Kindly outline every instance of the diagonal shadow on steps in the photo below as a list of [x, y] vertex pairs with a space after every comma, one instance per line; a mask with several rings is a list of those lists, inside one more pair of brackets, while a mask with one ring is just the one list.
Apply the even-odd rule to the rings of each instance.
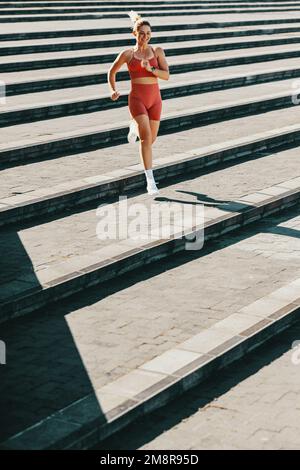
[[13, 230], [1, 230], [0, 233], [0, 295], [0, 316], [1, 314], [1, 303], [4, 303], [8, 297], [14, 297], [29, 289], [31, 291], [36, 290], [40, 290], [41, 286], [35, 274], [33, 265], [27, 252], [17, 231]]
[[285, 236], [297, 238], [300, 238], [300, 227], [297, 229], [285, 227], [276, 226], [263, 231], [264, 233], [268, 233], [279, 234]]
[[212, 207], [223, 210], [229, 212], [244, 211], [254, 206], [240, 202], [233, 201], [229, 200], [221, 200], [210, 198], [209, 196], [199, 193], [195, 193], [186, 191], [176, 190], [178, 192], [182, 192], [190, 195], [194, 195], [197, 197], [197, 201], [190, 201], [159, 196], [155, 197], [155, 201], [164, 202], [173, 202], [188, 205], [192, 205], [196, 206], [198, 205], [202, 205], [206, 207]]
[[[59, 409], [77, 400], [83, 396], [91, 394], [94, 390], [68, 323], [56, 305], [28, 318], [17, 318], [9, 324], [0, 325], [0, 339], [6, 344], [6, 364], [0, 366], [0, 442], [47, 417]], [[6, 299], [20, 295], [30, 287], [32, 291], [43, 289], [35, 274], [33, 264], [17, 230], [0, 230], [0, 237], [1, 254], [0, 259], [0, 316]], [[100, 404], [96, 398], [93, 404], [93, 415], [100, 420], [104, 419]], [[45, 436], [53, 431], [45, 429]], [[57, 432], [67, 432], [65, 428]], [[32, 441], [32, 449], [37, 444]]]
[[[6, 366], [1, 366], [0, 373], [0, 441], [4, 441], [11, 436], [43, 420], [54, 413], [87, 395], [94, 394], [94, 388], [89, 377], [83, 357], [87, 356], [87, 349], [93, 347], [87, 343], [86, 349], [80, 352], [67, 321], [57, 305], [29, 318], [19, 319], [1, 328], [1, 339], [6, 343]], [[38, 436], [26, 445], [30, 448], [39, 448], [38, 442], [48, 438], [53, 441], [55, 436], [65, 434], [73, 430], [73, 423], [66, 424], [61, 422], [62, 429], [48, 429], [46, 425], [42, 436]], [[101, 421], [105, 419], [99, 401], [95, 398], [89, 405], [89, 409], [86, 414], [94, 413], [92, 417]], [[101, 357], [94, 358], [91, 352], [89, 367], [94, 359], [101, 362]]]
[[223, 200], [212, 198], [205, 194], [195, 192], [191, 191], [181, 190], [175, 190], [178, 192], [189, 195], [194, 196], [195, 196], [196, 200], [199, 201], [204, 204], [206, 203], [217, 204], [226, 204], [231, 202], [233, 201], [227, 200]]

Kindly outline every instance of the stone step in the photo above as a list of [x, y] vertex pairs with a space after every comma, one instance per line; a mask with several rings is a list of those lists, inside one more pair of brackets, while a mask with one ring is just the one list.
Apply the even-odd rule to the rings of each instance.
[[[236, 14], [240, 15], [244, 13], [248, 15], [258, 13], [262, 14], [265, 13], [279, 13], [283, 12], [287, 14], [300, 11], [300, 7], [276, 7], [273, 6], [268, 8], [253, 8], [249, 10], [241, 8], [237, 8], [227, 9], [229, 8], [211, 10], [207, 9], [203, 10], [199, 10], [195, 9], [178, 11], [178, 9], [161, 11], [159, 12], [141, 8], [139, 10], [140, 13], [149, 18], [156, 17], [162, 17], [166, 16], [170, 17], [175, 16], [203, 16]], [[8, 14], [5, 16], [0, 16], [0, 23], [36, 22], [39, 21], [68, 21], [89, 20], [112, 19], [119, 19], [124, 18], [128, 19], [128, 14], [120, 12], [96, 13], [84, 13], [70, 14], [66, 13], [61, 15], [55, 14], [35, 14], [27, 15], [23, 13], [18, 15]]]
[[[103, 48], [96, 48], [74, 51], [58, 51], [54, 52], [5, 56], [0, 57], [0, 64], [2, 72], [11, 72], [76, 65], [81, 65], [112, 62], [120, 51], [120, 47], [114, 47], [106, 48], [106, 53], [103, 55]], [[271, 38], [267, 35], [263, 36], [257, 36], [241, 38], [222, 39], [218, 42], [214, 39], [203, 41], [196, 40], [190, 41], [188, 47], [184, 44], [171, 42], [164, 43], [164, 49], [166, 56], [172, 56], [188, 54], [217, 52], [238, 49], [265, 48], [277, 46], [285, 46], [296, 45], [300, 43], [300, 35], [292, 36], [288, 34], [279, 34], [275, 38]], [[130, 39], [127, 43], [130, 44]]]
[[[158, 1], [150, 2], [145, 1], [135, 2], [141, 5], [153, 4], [178, 5], [191, 5], [195, 4], [208, 5], [218, 5], [222, 4], [226, 5], [239, 4], [255, 5], [282, 4], [282, 5], [299, 4], [294, 0], [257, 0], [232, 0], [227, 2], [226, 0], [203, 0], [205, 1], [192, 0], [186, 1], [174, 0], [164, 1], [162, 2]], [[97, 1], [73, 1], [63, 2], [56, 0], [50, 2], [42, 1], [28, 2], [30, 1], [22, 2], [8, 2], [4, 0], [1, 0], [0, 8], [35, 8], [36, 6], [51, 7], [55, 4], [55, 6], [67, 6], [65, 7], [79, 6], [83, 7], [88, 6], [110, 6], [119, 3], [112, 1], [105, 1], [101, 2]]]
[[[128, 46], [132, 45], [132, 39], [128, 39], [128, 33], [123, 34], [113, 34], [104, 36], [99, 34], [94, 36], [81, 36], [75, 39], [71, 43], [69, 38], [62, 39], [60, 38], [53, 38], [49, 44], [49, 39], [36, 40], [10, 41], [0, 46], [0, 56], [14, 55], [21, 54], [73, 50], [91, 49], [99, 47]], [[300, 32], [300, 26], [296, 27], [286, 25], [285, 27], [269, 28], [264, 28], [258, 29], [254, 27], [247, 29], [240, 30], [225, 28], [220, 32], [213, 29], [208, 29], [203, 33], [196, 32], [190, 33], [180, 31], [166, 36], [164, 32], [155, 32], [155, 34], [151, 39], [151, 43], [154, 44], [161, 42], [170, 42], [171, 39], [177, 42], [184, 41], [217, 39], [258, 36], [286, 34], [293, 35]]]
[[[34, 94], [17, 95], [6, 98], [6, 103], [1, 106], [0, 119], [0, 127], [6, 127], [16, 124], [20, 124], [67, 116], [106, 110], [116, 108], [116, 103], [111, 100], [107, 92], [107, 83], [97, 85], [50, 91]], [[253, 74], [253, 67], [248, 65], [223, 68], [215, 70], [213, 80], [201, 79], [201, 75], [212, 77], [212, 73], [207, 71], [199, 71], [181, 74], [177, 75], [176, 86], [160, 85], [161, 94], [163, 99], [192, 95], [218, 90], [222, 90], [276, 81], [300, 78], [300, 68], [274, 68], [260, 63], [261, 73], [258, 66]], [[129, 82], [121, 81], [118, 86], [118, 90], [122, 93], [122, 98], [119, 98], [117, 106], [127, 105], [129, 92], [131, 87]]]
[[[7, 197], [0, 198], [0, 226], [4, 227], [8, 225], [29, 220], [35, 220], [45, 215], [61, 214], [92, 202], [101, 202], [107, 198], [120, 196], [126, 190], [138, 190], [145, 187], [144, 171], [141, 164], [133, 164], [121, 168], [75, 180], [56, 185], [52, 182], [51, 187], [38, 189]], [[252, 135], [220, 144], [216, 144], [158, 159], [154, 161], [155, 179], [160, 182], [164, 182], [180, 175], [188, 175], [196, 170], [203, 169], [208, 170], [225, 162], [237, 162], [241, 159], [249, 159], [259, 158], [285, 147], [292, 148], [300, 144], [300, 126], [296, 125]], [[16, 180], [14, 180], [8, 190], [12, 191]], [[47, 171], [48, 180], [51, 176], [51, 172]], [[35, 166], [31, 171], [36, 172]], [[6, 179], [5, 173], [2, 180]], [[43, 172], [41, 177], [43, 183]]]
[[[78, 66], [67, 66], [55, 68], [24, 71], [6, 73], [2, 73], [1, 78], [6, 86], [6, 95], [9, 96], [17, 94], [38, 92], [42, 91], [72, 87], [85, 86], [94, 84], [107, 83], [107, 72], [112, 62], [105, 64], [86, 64]], [[292, 60], [299, 57], [300, 53], [298, 45], [284, 45], [282, 46], [271, 46], [262, 49], [258, 48], [254, 48], [250, 51], [237, 50], [228, 52], [226, 55], [221, 51], [215, 52], [208, 56], [204, 53], [189, 54], [180, 58], [174, 57], [168, 57], [168, 61], [170, 74], [176, 74], [187, 73], [224, 67], [245, 65], [255, 63], [258, 67], [260, 63], [277, 61], [274, 64], [275, 68], [278, 61], [287, 60]], [[117, 80], [120, 81], [128, 80], [128, 69], [118, 71]]]
[[[159, 7], [159, 12], [164, 12], [176, 9], [176, 11], [192, 10], [196, 12], [208, 10], [208, 11], [213, 13], [217, 10], [239, 11], [240, 9], [244, 9], [249, 12], [256, 11], [277, 11], [278, 9], [288, 11], [298, 10], [300, 5], [299, 2], [284, 2], [272, 4], [258, 3], [260, 4], [249, 4], [245, 3], [241, 5], [225, 2], [221, 5], [215, 4], [202, 4], [199, 2], [196, 4], [189, 4], [188, 2], [184, 4], [167, 4], [161, 3]], [[50, 7], [44, 6], [42, 8], [37, 6], [22, 8], [16, 8], [4, 7], [0, 8], [0, 15], [6, 16], [23, 15], [47, 15], [60, 14], [95, 13], [110, 13], [128, 11], [128, 5], [112, 4], [105, 6], [82, 6], [70, 5], [67, 7], [60, 7], [54, 4]], [[143, 4], [139, 6], [141, 13], [157, 11], [157, 5], [153, 5], [149, 2], [148, 4]]]
[[282, 1], [270, 2], [261, 1], [259, 2], [249, 2], [245, 1], [241, 2], [237, 1], [223, 2], [205, 2], [200, 1], [194, 2], [131, 2], [123, 2], [122, 4], [116, 2], [80, 3], [72, 2], [64, 4], [58, 2], [46, 3], [42, 3], [38, 2], [25, 4], [1, 2], [0, 5], [0, 10], [23, 11], [27, 12], [36, 11], [43, 13], [45, 11], [69, 12], [100, 11], [106, 11], [110, 9], [113, 11], [118, 11], [125, 10], [135, 5], [135, 6], [140, 8], [155, 9], [153, 8], [171, 9], [175, 7], [178, 9], [190, 8], [191, 9], [208, 9], [239, 8], [246, 8], [283, 7], [288, 7], [299, 6], [299, 2], [295, 1]]
[[[62, 301], [57, 307], [46, 309], [43, 316], [36, 314], [2, 326], [1, 334], [9, 348], [9, 359], [3, 370], [1, 384], [1, 415], [5, 423], [0, 432], [1, 449], [29, 449], [90, 448], [136, 419], [169, 402], [212, 375], [216, 376], [220, 369], [239, 358], [299, 319], [299, 225], [299, 207], [284, 216], [272, 216], [231, 236], [211, 242], [199, 254], [179, 253], [175, 260], [166, 260], [163, 265], [157, 263], [147, 268], [147, 273], [139, 271], [129, 279], [125, 276], [88, 291], [82, 296]], [[157, 295], [163, 284], [164, 296]], [[183, 309], [185, 313], [185, 322], [181, 321]]]
[[[36, 29], [36, 31], [11, 32], [12, 26], [5, 27], [5, 23], [2, 27], [2, 31], [6, 29], [5, 33], [0, 35], [0, 41], [14, 41], [36, 39], [49, 39], [60, 40], [57, 38], [79, 37], [84, 36], [101, 35], [105, 34], [111, 36], [123, 34], [128, 34], [128, 27], [123, 27], [118, 24], [118, 20], [116, 20], [116, 26], [113, 30], [109, 28], [94, 29], [90, 28], [84, 28], [84, 22], [76, 29], [70, 29], [73, 27], [65, 23], [65, 29], [57, 30], [56, 24], [51, 32], [51, 24], [47, 26], [47, 30], [45, 30], [45, 26], [38, 23], [28, 26], [32, 29]], [[155, 19], [151, 20], [152, 28], [152, 32], [157, 34], [158, 32], [197, 29], [221, 29], [233, 27], [246, 28], [247, 30], [256, 28], [259, 25], [280, 25], [285, 27], [290, 24], [296, 24], [300, 22], [300, 18], [273, 19], [275, 18], [256, 19], [245, 21], [230, 21], [199, 23], [195, 22], [195, 18], [191, 17], [191, 21], [181, 24], [175, 22], [175, 18], [172, 19], [172, 23], [164, 24], [155, 24]], [[24, 26], [18, 25], [18, 31]]]
[[[41, 1], [36, 1], [32, 2], [28, 1], [24, 2], [8, 2], [5, 0], [1, 0], [1, 8], [34, 8], [37, 6], [49, 7], [58, 6], [74, 7], [108, 6], [119, 5], [119, 3], [115, 1], [71, 1], [63, 2], [56, 0], [51, 2]], [[254, 2], [251, 0], [234, 0], [227, 2], [224, 0], [213, 0], [209, 1], [205, 0], [204, 1], [200, 0], [165, 0], [161, 1], [155, 0], [157, 1], [138, 1], [129, 3], [129, 4], [149, 5], [157, 4], [170, 5], [189, 5], [198, 4], [205, 5], [234, 4], [238, 4], [243, 3], [248, 4], [257, 3], [265, 5], [270, 3], [272, 4], [277, 2], [286, 4], [295, 3], [295, 0], [267, 0], [269, 1], [261, 0], [255, 0]]]
[[[114, 147], [98, 149], [94, 151], [79, 153], [49, 160], [30, 162], [26, 165], [20, 165], [3, 168], [0, 173], [0, 199], [10, 198], [9, 205], [15, 206], [14, 197], [26, 196], [21, 205], [25, 212], [25, 203], [29, 205], [38, 197], [47, 194], [47, 188], [52, 191], [52, 195], [62, 191], [62, 186], [67, 184], [74, 197], [72, 204], [79, 204], [79, 194], [75, 195], [74, 188], [79, 188], [86, 197], [90, 191], [85, 192], [83, 187], [89, 183], [101, 184], [101, 177], [117, 169], [134, 168], [137, 172], [142, 171], [142, 166], [139, 166], [139, 159], [138, 142], [134, 146], [128, 145], [118, 145], [117, 152]], [[267, 140], [270, 150], [271, 146], [271, 140], [274, 136], [273, 150], [277, 139], [279, 145], [291, 145], [297, 141], [297, 133], [300, 117], [300, 107], [296, 106], [292, 114], [289, 108], [281, 109], [260, 114], [212, 123], [202, 127], [195, 127], [188, 130], [179, 130], [176, 136], [176, 152], [174, 156], [174, 139], [167, 134], [159, 136], [152, 146], [153, 152], [154, 165], [165, 165], [175, 163], [174, 159], [180, 154], [184, 158], [207, 154], [209, 161], [211, 152], [215, 154], [227, 149], [232, 149], [232, 154], [236, 154], [234, 149], [252, 142], [254, 147], [256, 142]], [[54, 211], [55, 201], [49, 201], [49, 205]], [[68, 197], [66, 191], [63, 191], [64, 197]], [[282, 139], [281, 135], [285, 135], [285, 139]], [[49, 180], [51, 184], [51, 190], [49, 186]], [[31, 202], [29, 196], [33, 196]], [[57, 171], [58, 167], [62, 171]], [[60, 210], [57, 206], [55, 210]]]
[[146, 415], [142, 416], [90, 449], [99, 453], [101, 463], [109, 463], [120, 455], [125, 455], [129, 466], [128, 458], [132, 449], [136, 450], [138, 455], [152, 454], [157, 462], [169, 459], [166, 455], [176, 454], [180, 448], [182, 453], [196, 454], [196, 450], [225, 450], [250, 451], [255, 449], [266, 450], [279, 450], [297, 449], [299, 445], [299, 426], [298, 393], [300, 388], [299, 375], [295, 374], [295, 367], [298, 363], [299, 343], [294, 339], [300, 337], [300, 321], [296, 321], [245, 356], [215, 373], [209, 378], [163, 406]]
[[[83, 5], [69, 4], [64, 6], [58, 5], [55, 2], [47, 6], [47, 5], [32, 4], [32, 6], [26, 5], [25, 8], [17, 5], [6, 5], [1, 4], [0, 11], [5, 15], [31, 14], [62, 13], [74, 13], [118, 11], [123, 11], [128, 9], [128, 4], [112, 3], [93, 5]], [[274, 3], [275, 2], [259, 2], [254, 4], [250, 2], [244, 2], [241, 4], [234, 2], [227, 2], [225, 1], [219, 4], [217, 3], [193, 2], [159, 2], [160, 11], [173, 10], [175, 6], [178, 11], [187, 9], [200, 10], [211, 10], [228, 8], [232, 9], [237, 8], [251, 9], [258, 8], [281, 8], [285, 7], [289, 9], [293, 7], [299, 7], [299, 2], [287, 2], [283, 1]], [[157, 10], [157, 4], [153, 4], [152, 2], [138, 2], [139, 7], [148, 11]]]
[[[53, 184], [48, 189], [42, 188], [19, 194], [0, 198], [0, 227], [28, 220], [35, 220], [44, 215], [50, 215], [63, 213], [96, 201], [100, 202], [108, 197], [122, 195], [124, 189], [137, 190], [144, 188], [145, 182], [144, 173], [140, 164], [132, 164], [119, 169], [113, 169], [100, 174], [62, 183], [57, 185]], [[247, 158], [258, 158], [281, 148], [298, 146], [300, 139], [300, 127], [297, 125], [257, 134], [227, 142], [223, 145], [217, 144], [174, 155], [156, 160], [154, 166], [156, 181], [167, 181], [172, 177], [187, 174], [196, 170], [210, 168], [229, 160], [233, 162]], [[16, 188], [12, 186], [10, 191]]]
[[[40, 35], [47, 34], [52, 34], [56, 31], [60, 34], [73, 34], [73, 30], [77, 35], [79, 29], [84, 33], [88, 30], [93, 30], [101, 28], [101, 32], [107, 34], [111, 31], [114, 33], [125, 32], [129, 30], [128, 17], [126, 18], [118, 18], [114, 19], [114, 30], [111, 29], [111, 19], [102, 18], [98, 19], [81, 20], [81, 19], [68, 22], [57, 20], [56, 23], [49, 21], [46, 26], [44, 21], [37, 21], [18, 23], [18, 33], [16, 33], [14, 25], [7, 23], [2, 23], [1, 32], [5, 38], [7, 33], [11, 37], [25, 38], [27, 33]], [[197, 16], [193, 15], [185, 16], [185, 24], [190, 25], [182, 28], [187, 29], [202, 27], [206, 28], [210, 27], [237, 26], [254, 25], [292, 23], [299, 23], [299, 13], [291, 12], [293, 13], [286, 12], [283, 17], [281, 12], [275, 13], [270, 14], [266, 13], [252, 13], [249, 20], [238, 14], [225, 15], [221, 14], [213, 18], [214, 22], [209, 14], [201, 16], [199, 22]], [[166, 26], [166, 19], [163, 15], [162, 17], [155, 17], [151, 18], [151, 25], [158, 30], [170, 30], [182, 23], [182, 18], [174, 16], [168, 19], [168, 23]]]
[[[163, 187], [160, 196], [154, 199], [145, 194], [131, 194], [129, 199], [107, 199], [102, 201], [110, 212], [110, 233], [108, 239], [101, 228], [102, 219], [100, 209], [95, 207], [57, 219], [44, 220], [37, 224], [1, 229], [1, 244], [5, 249], [2, 256], [0, 299], [1, 322], [5, 322], [97, 284], [155, 261], [185, 250], [200, 250], [202, 241], [210, 239], [244, 226], [274, 212], [279, 212], [299, 202], [300, 196], [300, 176], [296, 177], [298, 167], [295, 159], [298, 153], [297, 148], [270, 154], [260, 158], [219, 169], [208, 174], [195, 170], [192, 175], [185, 175]], [[132, 215], [136, 205], [145, 209], [139, 220], [140, 230], [132, 228]], [[158, 225], [156, 211], [161, 211], [163, 217], [167, 216], [162, 226]], [[175, 220], [168, 219], [168, 210], [175, 210]], [[197, 236], [196, 241], [190, 242], [182, 235]], [[120, 227], [121, 233], [114, 233], [116, 227]], [[152, 223], [146, 220], [151, 213]], [[124, 220], [120, 218], [125, 211]]]
[[[126, 99], [122, 99], [123, 108], [118, 107], [114, 110], [110, 109], [97, 112], [42, 121], [35, 123], [22, 124], [5, 128], [5, 132], [0, 138], [0, 160], [2, 164], [16, 162], [24, 162], [34, 159], [39, 160], [57, 157], [127, 143], [128, 124], [130, 119], [130, 115], [126, 103]], [[163, 117], [160, 124], [160, 134], [169, 134], [183, 130], [225, 120], [293, 106], [297, 109], [293, 101], [295, 91], [293, 87], [294, 79], [243, 87], [242, 99], [236, 99], [240, 96], [238, 88], [231, 90], [223, 90], [200, 94], [197, 98], [197, 108], [195, 104], [195, 99], [193, 95], [169, 99], [163, 102]], [[94, 124], [101, 121], [101, 125]]]

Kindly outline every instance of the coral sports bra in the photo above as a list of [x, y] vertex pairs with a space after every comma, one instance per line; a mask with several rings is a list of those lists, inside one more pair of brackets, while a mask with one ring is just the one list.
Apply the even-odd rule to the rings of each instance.
[[[132, 48], [133, 54], [133, 56], [128, 64], [127, 63], [129, 74], [131, 79], [142, 77], [153, 77], [155, 76], [151, 73], [153, 72], [149, 72], [144, 68], [142, 67], [141, 63], [142, 59], [138, 59], [134, 56], [134, 52]], [[150, 46], [153, 52], [154, 57], [150, 59], [148, 59], [151, 67], [152, 66], [158, 67], [158, 62], [154, 52], [153, 48]]]

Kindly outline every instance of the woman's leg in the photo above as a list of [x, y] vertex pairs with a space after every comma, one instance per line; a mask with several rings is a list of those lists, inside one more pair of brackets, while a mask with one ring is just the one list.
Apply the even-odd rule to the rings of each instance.
[[158, 192], [153, 175], [152, 166], [152, 152], [153, 132], [148, 114], [148, 108], [151, 108], [157, 99], [157, 90], [151, 86], [143, 85], [140, 87], [135, 87], [129, 97], [129, 108], [132, 116], [137, 124], [140, 141], [140, 156], [144, 167], [147, 183], [147, 192], [152, 195], [159, 193]]
[[139, 132], [140, 138], [140, 154], [144, 167], [147, 184], [147, 190], [150, 195], [157, 195], [159, 192], [156, 186], [153, 174], [152, 167], [152, 136], [150, 124], [148, 115], [142, 114], [134, 117], [138, 125]]
[[153, 100], [150, 107], [148, 109], [148, 113], [150, 125], [152, 136], [152, 144], [156, 140], [160, 124], [161, 115], [162, 111], [162, 100], [160, 90], [158, 86], [154, 86], [152, 90], [152, 94]]
[[146, 170], [152, 168], [152, 133], [149, 118], [147, 114], [141, 114], [134, 117], [137, 123], [140, 140], [140, 156]]
[[160, 123], [160, 122], [161, 121], [157, 120], [150, 119], [149, 122], [150, 122], [150, 126], [152, 135], [152, 144], [154, 143], [157, 137], [159, 129]]

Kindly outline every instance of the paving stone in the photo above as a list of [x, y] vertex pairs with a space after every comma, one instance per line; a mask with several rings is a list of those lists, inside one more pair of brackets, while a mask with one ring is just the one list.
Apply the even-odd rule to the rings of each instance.
[[[217, 449], [256, 449], [261, 450], [265, 449], [278, 450], [299, 449], [299, 421], [295, 406], [299, 397], [299, 375], [290, 359], [290, 345], [295, 336], [300, 334], [299, 322], [283, 334], [262, 346], [248, 357], [246, 363], [244, 358], [215, 375], [206, 385], [202, 384], [168, 405], [143, 418], [100, 444], [97, 449], [118, 449], [123, 450], [132, 448], [145, 450], [182, 449], [208, 450]], [[279, 387], [287, 392], [279, 399], [273, 394], [274, 386], [272, 380], [275, 376], [278, 381]], [[292, 396], [289, 382], [291, 377], [295, 377], [298, 384], [296, 396]], [[208, 393], [205, 403], [201, 403], [201, 397], [205, 396], [207, 389]], [[159, 415], [159, 429], [153, 427]], [[276, 354], [276, 348], [280, 348], [280, 353]], [[257, 401], [252, 401], [254, 395]], [[283, 409], [281, 403], [286, 405]]]

